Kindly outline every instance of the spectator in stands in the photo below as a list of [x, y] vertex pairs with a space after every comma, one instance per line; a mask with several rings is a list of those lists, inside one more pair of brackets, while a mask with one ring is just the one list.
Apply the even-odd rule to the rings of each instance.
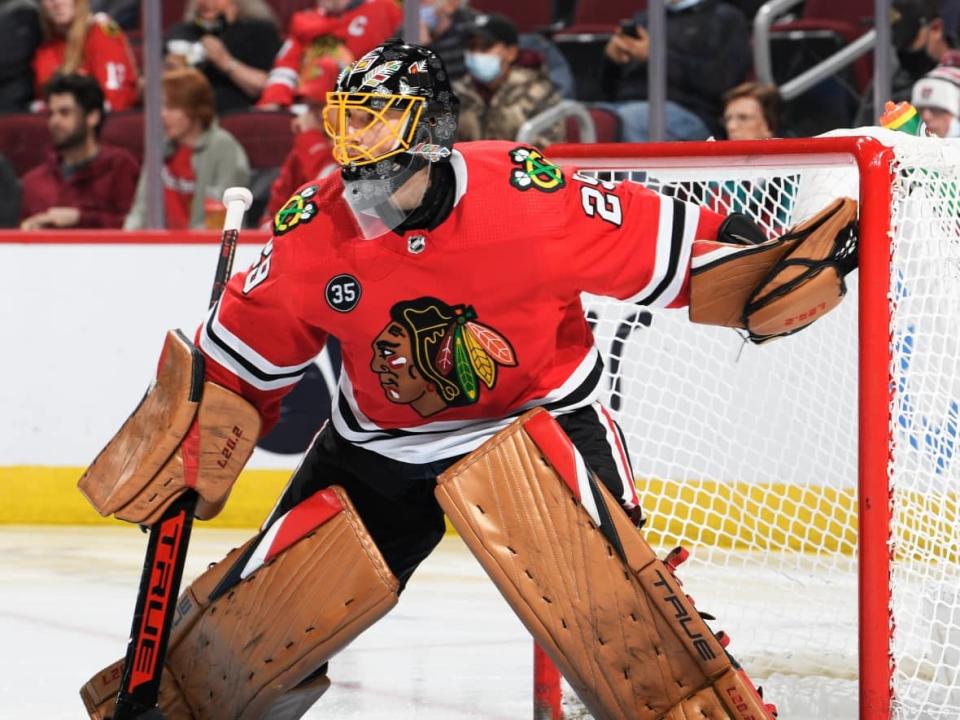
[[460, 80], [466, 73], [464, 62], [464, 49], [467, 43], [466, 29], [472, 24], [475, 14], [467, 8], [465, 3], [460, 0], [421, 0], [420, 9], [420, 18], [421, 24], [420, 43], [430, 48], [443, 60], [451, 81]]
[[0, 55], [0, 113], [19, 112], [27, 111], [34, 96], [32, 60], [41, 39], [39, 16], [35, 4], [30, 0], [6, 0], [0, 3], [0, 26], [3, 30], [2, 37], [3, 51]]
[[44, 40], [34, 55], [33, 66], [38, 99], [46, 82], [56, 73], [69, 74], [76, 73], [88, 75], [96, 79], [103, 90], [108, 109], [114, 111], [128, 109], [136, 103], [139, 97], [138, 72], [128, 41], [120, 28], [109, 16], [101, 14], [91, 15], [90, 0], [40, 0], [41, 18]]
[[261, 225], [267, 224], [301, 185], [315, 179], [324, 177], [340, 168], [332, 158], [332, 147], [322, 124], [327, 92], [334, 90], [340, 69], [336, 62], [329, 58], [321, 58], [316, 63], [311, 77], [304, 82], [300, 89], [307, 106], [305, 111], [294, 124], [294, 143], [282, 166], [279, 174], [272, 184]]
[[928, 129], [933, 135], [943, 138], [951, 138], [960, 137], [960, 68], [941, 66], [933, 70], [915, 83], [912, 90], [911, 103], [916, 107]]
[[90, 76], [75, 75], [55, 75], [44, 88], [44, 96], [49, 114], [49, 130], [53, 149], [45, 162], [27, 173], [22, 180], [21, 228], [27, 230], [47, 228], [119, 228], [130, 207], [139, 167], [135, 158], [127, 150], [98, 143], [99, 134], [104, 118], [104, 95], [97, 81]]
[[[453, 88], [460, 100], [460, 114], [457, 140], [462, 141], [488, 139], [514, 140], [525, 121], [559, 103], [562, 99], [542, 66], [542, 58], [536, 54], [521, 54], [518, 45], [518, 32], [512, 21], [501, 15], [477, 15], [467, 32], [467, 50], [464, 58], [468, 75], [454, 84]], [[561, 120], [532, 140], [533, 144], [544, 146], [565, 138], [564, 122]]]
[[115, 20], [120, 27], [126, 30], [136, 30], [140, 28], [140, 10], [141, 0], [91, 0], [91, 10], [95, 13], [105, 13]]
[[277, 109], [290, 106], [297, 99], [302, 71], [311, 67], [311, 63], [318, 57], [332, 57], [343, 66], [351, 62], [396, 33], [402, 22], [402, 12], [395, 0], [317, 0], [316, 8], [295, 13], [291, 18], [288, 36], [275, 61], [257, 107], [264, 109]]
[[[954, 39], [945, 29], [944, 22], [940, 16], [938, 0], [894, 0], [892, 7], [892, 41], [896, 53], [897, 67], [891, 79], [891, 101], [904, 101], [910, 98], [913, 85], [928, 72], [935, 68], [954, 44]], [[873, 88], [871, 84], [863, 97], [856, 121], [858, 125], [874, 125], [878, 119], [874, 112]]]
[[[668, 138], [679, 140], [704, 139], [721, 131], [719, 121], [724, 93], [744, 80], [751, 64], [749, 25], [741, 10], [717, 0], [667, 0], [666, 33], [667, 77], [666, 131]], [[623, 120], [623, 137], [625, 141], [641, 142], [649, 139], [649, 110], [646, 66], [649, 48], [645, 13], [639, 13], [632, 23], [621, 24], [606, 45], [602, 81], [604, 94]]]
[[187, 7], [184, 21], [172, 27], [166, 37], [166, 63], [168, 68], [195, 66], [204, 73], [214, 89], [218, 114], [246, 109], [256, 102], [266, 84], [268, 72], [281, 45], [273, 13], [263, 0], [191, 0]]
[[778, 89], [773, 85], [750, 82], [745, 82], [727, 92], [724, 96], [723, 121], [727, 138], [731, 140], [755, 140], [776, 137], [781, 133], [783, 112], [783, 101]]
[[[243, 148], [231, 134], [219, 127], [216, 118], [213, 89], [205, 76], [196, 69], [187, 68], [164, 72], [161, 117], [166, 141], [163, 177], [166, 227], [170, 229], [201, 229], [207, 226], [207, 205], [214, 206], [213, 215], [220, 214], [222, 193], [227, 187], [248, 184], [250, 176], [249, 162]], [[133, 207], [124, 224], [125, 229], [140, 229], [145, 227], [147, 212], [145, 178], [141, 174]]]
[[22, 188], [12, 165], [4, 156], [0, 154], [0, 228], [16, 228], [19, 222], [21, 195]]

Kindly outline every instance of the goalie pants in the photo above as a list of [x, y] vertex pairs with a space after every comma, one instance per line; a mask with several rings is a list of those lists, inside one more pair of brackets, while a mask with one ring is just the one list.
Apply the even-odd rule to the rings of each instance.
[[[335, 484], [344, 488], [389, 567], [399, 581], [401, 590], [417, 567], [439, 543], [445, 532], [444, 515], [433, 494], [437, 476], [458, 460], [459, 456], [425, 464], [411, 464], [395, 461], [352, 444], [339, 435], [329, 421], [317, 435], [273, 511], [267, 525], [319, 490]], [[618, 426], [599, 403], [555, 417], [590, 467], [627, 510], [635, 510], [637, 503], [625, 440]]]

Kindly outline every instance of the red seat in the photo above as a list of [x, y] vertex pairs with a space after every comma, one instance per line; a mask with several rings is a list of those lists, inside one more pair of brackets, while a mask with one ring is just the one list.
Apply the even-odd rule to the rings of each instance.
[[132, 153], [142, 163], [144, 148], [144, 119], [142, 111], [127, 111], [108, 114], [101, 133], [101, 141], [106, 144], [122, 147]]
[[50, 147], [50, 140], [46, 114], [11, 114], [0, 116], [0, 151], [12, 164], [18, 177], [43, 162]]
[[293, 135], [291, 127], [292, 116], [286, 112], [249, 111], [228, 114], [220, 117], [220, 125], [234, 136], [245, 149], [252, 169], [276, 168], [282, 165], [293, 145]]
[[520, 3], [516, 0], [473, 0], [470, 4], [471, 9], [484, 13], [495, 13], [503, 15], [512, 20], [520, 33], [530, 32], [550, 25], [555, 21], [553, 0], [524, 0]]
[[162, 27], [164, 31], [176, 24], [183, 21], [186, 7], [188, 3], [187, 0], [165, 0], [162, 4], [162, 13], [161, 17]]
[[637, 13], [646, 10], [647, 6], [646, 0], [577, 0], [573, 22], [570, 28], [565, 29], [564, 32], [581, 32], [585, 33], [608, 32], [614, 31], [619, 24], [621, 20], [633, 18]]
[[[614, 112], [600, 107], [587, 107], [588, 111], [594, 123], [596, 135], [596, 142], [600, 143], [621, 142], [622, 122], [619, 116]], [[581, 142], [579, 126], [574, 116], [568, 116], [566, 120], [566, 141], [570, 143], [577, 143]]]
[[[771, 28], [771, 35], [775, 34], [778, 39], [803, 43], [806, 34], [812, 37], [817, 34], [830, 33], [836, 35], [838, 48], [855, 40], [873, 27], [875, 0], [847, 0], [841, 3], [834, 0], [806, 0], [801, 18], [789, 22], [775, 23]], [[872, 52], [860, 57], [853, 64], [854, 78], [859, 90], [865, 89], [872, 76]]]

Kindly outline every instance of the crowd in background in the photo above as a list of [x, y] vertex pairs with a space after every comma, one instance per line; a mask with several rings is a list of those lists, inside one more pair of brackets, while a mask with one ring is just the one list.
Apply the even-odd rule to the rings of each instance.
[[[260, 202], [254, 220], [265, 225], [298, 185], [335, 171], [322, 120], [326, 92], [332, 90], [340, 69], [401, 29], [404, 13], [398, 0], [323, 0], [292, 14], [281, 28], [274, 3], [264, 0], [189, 0], [182, 18], [164, 28], [161, 120], [165, 139], [162, 176], [166, 228], [207, 228], [225, 186], [252, 184]], [[113, 118], [140, 117], [142, 90], [138, 0], [0, 0], [0, 28], [5, 46], [0, 58], [0, 151], [5, 127], [26, 116], [46, 122], [46, 147], [28, 147], [28, 168], [16, 168], [0, 153], [0, 228], [143, 228], [146, 221], [145, 183], [139, 172], [143, 145], [124, 147], [104, 142], [103, 129]], [[644, 143], [650, 135], [647, 65], [650, 43], [645, 12], [638, 12], [598, 34], [603, 40], [573, 54], [555, 42], [554, 28], [522, 33], [510, 16], [483, 12], [463, 0], [420, 0], [420, 40], [443, 58], [461, 102], [459, 140], [516, 139], [533, 119], [568, 99], [583, 102], [612, 120], [613, 140]], [[761, 3], [743, 0], [666, 0], [666, 135], [670, 140], [759, 139], [804, 133], [802, 119], [793, 126], [777, 87], [756, 82], [751, 45], [752, 19]], [[954, 49], [960, 24], [960, 0], [894, 0], [892, 100], [911, 100], [933, 134], [960, 138], [960, 52]], [[289, 152], [265, 167], [248, 159], [249, 138], [235, 136], [219, 122], [242, 113], [283, 114]], [[830, 79], [807, 97], [841, 107], [840, 124], [876, 124], [869, 82], [852, 92], [842, 79]], [[570, 139], [576, 128], [563, 118], [538, 126], [525, 140], [543, 146]]]

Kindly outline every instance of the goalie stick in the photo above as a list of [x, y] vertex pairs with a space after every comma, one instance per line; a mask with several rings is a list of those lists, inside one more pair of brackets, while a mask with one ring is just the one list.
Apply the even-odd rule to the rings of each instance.
[[[174, 612], [187, 552], [198, 495], [194, 490], [188, 490], [172, 504], [150, 530], [123, 671], [113, 720], [163, 720], [163, 715], [157, 707], [159, 689]], [[252, 205], [252, 194], [246, 187], [226, 188], [223, 197], [226, 213], [221, 239], [219, 259], [215, 274], [209, 308], [213, 308], [219, 300], [231, 272], [238, 237], [244, 214]]]

